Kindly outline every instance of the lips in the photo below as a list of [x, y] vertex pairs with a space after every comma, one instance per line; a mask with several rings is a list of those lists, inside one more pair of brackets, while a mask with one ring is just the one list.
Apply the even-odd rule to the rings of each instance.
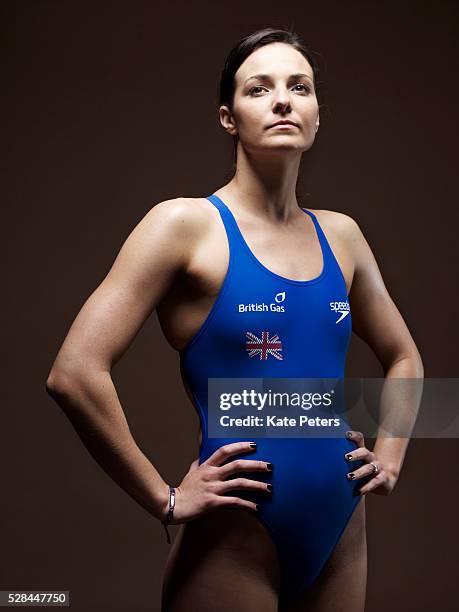
[[274, 127], [280, 125], [291, 125], [297, 127], [298, 127], [298, 124], [288, 120], [279, 121], [269, 126], [270, 127]]

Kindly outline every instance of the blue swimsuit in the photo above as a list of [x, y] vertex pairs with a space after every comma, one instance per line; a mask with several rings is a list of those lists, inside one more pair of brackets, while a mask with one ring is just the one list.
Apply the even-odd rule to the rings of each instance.
[[[323, 267], [319, 277], [306, 281], [288, 279], [269, 270], [253, 254], [243, 236], [231, 211], [217, 195], [213, 194], [206, 198], [218, 209], [226, 231], [229, 245], [229, 264], [222, 287], [205, 321], [180, 354], [181, 375], [201, 420], [202, 438], [199, 454], [200, 464], [221, 446], [238, 441], [251, 441], [251, 437], [209, 438], [207, 424], [208, 378], [344, 378], [345, 361], [352, 327], [347, 293], [343, 274], [314, 213], [301, 208], [312, 219], [322, 249]], [[356, 492], [364, 481], [353, 482], [346, 478], [347, 473], [363, 465], [362, 461], [346, 462], [344, 455], [357, 447], [356, 443], [345, 437], [343, 428], [341, 437], [257, 438], [257, 450], [232, 455], [229, 462], [238, 458], [263, 460], [274, 464], [273, 472], [239, 472], [233, 477], [244, 477], [273, 483], [273, 493], [243, 490], [231, 491], [229, 495], [248, 499], [260, 505], [260, 511], [253, 513], [268, 530], [277, 548], [280, 571], [280, 597], [289, 599], [307, 589], [318, 576], [331, 554], [361, 498]], [[283, 313], [268, 309], [239, 311], [238, 304], [273, 303], [279, 293], [284, 307]]]

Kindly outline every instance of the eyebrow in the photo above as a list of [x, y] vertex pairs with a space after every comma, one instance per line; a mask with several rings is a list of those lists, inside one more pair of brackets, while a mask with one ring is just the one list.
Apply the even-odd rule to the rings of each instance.
[[[245, 80], [244, 85], [248, 81], [252, 79], [269, 80], [271, 79], [270, 75], [266, 74], [257, 74], [249, 77]], [[297, 73], [290, 75], [290, 79], [295, 78], [305, 77], [309, 79], [313, 82], [312, 78], [306, 74], [302, 73]]]

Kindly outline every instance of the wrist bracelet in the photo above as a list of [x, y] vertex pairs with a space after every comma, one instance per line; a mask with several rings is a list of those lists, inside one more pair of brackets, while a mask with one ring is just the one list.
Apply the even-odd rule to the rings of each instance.
[[168, 529], [168, 525], [173, 517], [173, 513], [175, 506], [175, 488], [169, 486], [169, 506], [168, 511], [166, 517], [161, 521], [165, 529], [167, 537], [167, 543], [171, 543], [170, 535]]

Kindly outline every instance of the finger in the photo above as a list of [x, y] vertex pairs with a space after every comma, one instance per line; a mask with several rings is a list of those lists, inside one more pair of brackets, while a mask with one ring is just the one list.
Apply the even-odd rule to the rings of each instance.
[[188, 471], [191, 472], [191, 471], [195, 471], [199, 466], [199, 459], [195, 459], [191, 464]]
[[247, 442], [237, 442], [224, 445], [216, 450], [204, 463], [214, 466], [220, 466], [224, 461], [228, 459], [232, 456], [239, 453], [243, 452], [247, 452], [255, 450], [257, 446], [255, 442]]
[[213, 503], [217, 507], [231, 507], [244, 508], [258, 512], [259, 510], [259, 505], [253, 502], [247, 501], [249, 500], [244, 500], [238, 497], [222, 496], [217, 496]]
[[367, 477], [370, 475], [375, 474], [374, 467], [371, 463], [367, 463], [362, 466], [352, 471], [347, 474], [347, 478], [350, 480], [357, 480], [361, 478]]
[[249, 471], [266, 472], [273, 472], [273, 465], [272, 463], [259, 460], [254, 460], [236, 459], [219, 468], [220, 475], [222, 479], [226, 478], [233, 474], [241, 471], [245, 472]]
[[236, 478], [218, 483], [217, 493], [221, 493], [233, 490], [248, 490], [266, 492], [271, 493], [273, 488], [271, 484], [260, 481], [243, 478]]
[[384, 471], [381, 471], [366, 484], [360, 488], [360, 494], [363, 495], [371, 491], [380, 486], [384, 483], [386, 479], [386, 475]]
[[346, 431], [346, 435], [347, 439], [351, 440], [357, 443], [358, 447], [362, 448], [365, 446], [364, 443], [364, 438], [363, 433], [358, 431], [351, 430], [347, 432]]
[[344, 457], [347, 462], [357, 461], [358, 460], [362, 460], [368, 463], [374, 459], [374, 455], [370, 450], [365, 447], [361, 448], [356, 448], [355, 450], [345, 453]]

